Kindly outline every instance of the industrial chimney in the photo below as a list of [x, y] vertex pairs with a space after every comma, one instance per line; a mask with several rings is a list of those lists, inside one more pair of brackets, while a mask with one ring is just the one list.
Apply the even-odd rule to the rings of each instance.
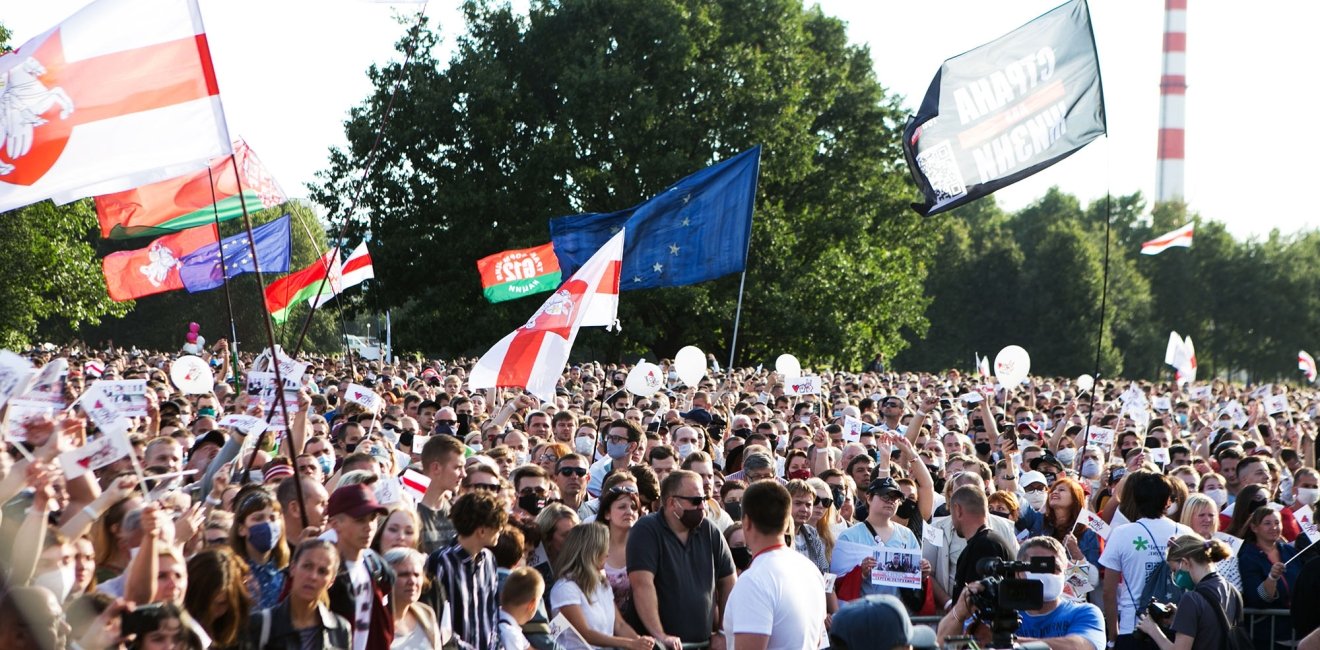
[[1157, 179], [1156, 202], [1183, 200], [1184, 146], [1185, 139], [1186, 45], [1186, 12], [1187, 0], [1165, 0], [1165, 23], [1163, 41], [1163, 65], [1160, 83], [1160, 124], [1157, 157]]

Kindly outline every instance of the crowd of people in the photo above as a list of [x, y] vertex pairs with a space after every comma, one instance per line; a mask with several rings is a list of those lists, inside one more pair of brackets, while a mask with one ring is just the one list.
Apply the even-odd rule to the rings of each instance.
[[[33, 351], [33, 366], [68, 365], [54, 384], [57, 407], [41, 419], [6, 420], [6, 449], [0, 456], [0, 551], [5, 583], [0, 602], [0, 650], [25, 648], [464, 649], [630, 648], [923, 648], [967, 636], [990, 643], [1008, 607], [1019, 642], [1040, 640], [1055, 648], [1229, 648], [1240, 641], [1262, 650], [1295, 637], [1304, 649], [1320, 643], [1319, 620], [1298, 614], [1320, 600], [1320, 566], [1309, 552], [1320, 485], [1315, 460], [1317, 394], [1291, 387], [1106, 381], [1090, 386], [1036, 377], [1012, 388], [961, 372], [819, 371], [820, 394], [794, 395], [787, 378], [767, 369], [711, 369], [696, 386], [684, 386], [674, 372], [654, 395], [625, 391], [626, 365], [585, 363], [568, 367], [549, 402], [517, 390], [472, 390], [465, 381], [469, 361], [380, 363], [316, 358], [292, 360], [282, 399], [249, 392], [251, 372], [270, 370], [271, 358], [235, 357], [223, 342], [202, 355], [216, 371], [213, 391], [184, 395], [169, 378], [174, 353]], [[127, 433], [104, 430], [84, 395], [97, 381], [146, 380], [144, 415], [127, 417]], [[118, 435], [129, 452], [94, 459], [77, 453]]]

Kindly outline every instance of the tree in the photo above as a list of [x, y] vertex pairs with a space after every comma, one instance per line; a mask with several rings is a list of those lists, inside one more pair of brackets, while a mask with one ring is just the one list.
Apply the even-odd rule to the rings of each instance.
[[[925, 331], [924, 262], [938, 231], [904, 207], [913, 195], [902, 160], [900, 107], [876, 81], [868, 50], [848, 44], [843, 23], [795, 0], [565, 0], [533, 3], [528, 17], [482, 1], [465, 3], [467, 31], [447, 66], [432, 57], [435, 34], [417, 29], [399, 43], [404, 52], [415, 35], [418, 46], [407, 67], [395, 63], [369, 71], [376, 89], [345, 125], [350, 149], [336, 150], [311, 195], [354, 233], [370, 232], [379, 252], [374, 301], [395, 311], [398, 347], [444, 354], [481, 352], [535, 309], [531, 300], [491, 306], [481, 302], [475, 259], [502, 249], [543, 243], [548, 218], [584, 211], [609, 211], [635, 205], [682, 177], [755, 144], [764, 146], [739, 344], [743, 360], [765, 360], [787, 350], [811, 361], [856, 364], [880, 350], [892, 354], [905, 346], [901, 330]], [[624, 293], [621, 302], [622, 335], [584, 331], [578, 352], [617, 359], [633, 355], [668, 356], [687, 343], [713, 351], [728, 350], [740, 278], [728, 277], [696, 286]], [[403, 79], [375, 159], [367, 161], [396, 78]]]

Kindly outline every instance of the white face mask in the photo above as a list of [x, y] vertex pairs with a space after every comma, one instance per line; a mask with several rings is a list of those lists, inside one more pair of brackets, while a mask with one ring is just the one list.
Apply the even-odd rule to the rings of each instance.
[[33, 586], [45, 588], [53, 593], [59, 602], [63, 603], [67, 598], [74, 585], [75, 579], [75, 572], [73, 567], [69, 565], [37, 575], [32, 580]]
[[1296, 500], [1299, 502], [1309, 506], [1314, 505], [1320, 498], [1320, 489], [1314, 488], [1297, 488]]
[[685, 458], [694, 451], [695, 447], [692, 443], [683, 443], [678, 445], [677, 451], [681, 460]]
[[1054, 573], [1029, 573], [1026, 573], [1026, 579], [1033, 580], [1039, 580], [1042, 584], [1042, 597], [1045, 602], [1058, 600], [1062, 594], [1063, 589], [1065, 582], [1063, 575]]
[[1221, 510], [1227, 503], [1229, 494], [1225, 489], [1208, 489], [1203, 491], [1204, 494], [1212, 499]]
[[1057, 451], [1056, 458], [1066, 466], [1071, 466], [1076, 456], [1076, 450], [1071, 448], [1067, 448]]
[[1099, 477], [1101, 472], [1100, 463], [1093, 458], [1088, 458], [1083, 461], [1081, 471], [1081, 475], [1088, 479], [1095, 479]]
[[1025, 493], [1025, 499], [1031, 506], [1035, 510], [1039, 512], [1043, 511], [1047, 498], [1047, 493], [1043, 490], [1036, 490], [1034, 491], [1029, 491]]
[[581, 436], [576, 438], [575, 443], [575, 449], [576, 453], [584, 455], [590, 455], [594, 451], [595, 445], [595, 439], [589, 436]]
[[1169, 517], [1173, 517], [1177, 513], [1180, 505], [1176, 502], [1171, 502], [1164, 512], [1165, 516]]

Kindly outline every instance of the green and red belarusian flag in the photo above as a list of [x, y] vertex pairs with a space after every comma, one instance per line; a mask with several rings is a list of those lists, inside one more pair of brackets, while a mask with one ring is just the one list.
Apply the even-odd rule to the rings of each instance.
[[265, 290], [265, 301], [268, 311], [276, 323], [284, 323], [287, 319], [291, 308], [300, 303], [320, 296], [322, 302], [334, 296], [336, 292], [334, 285], [340, 272], [339, 248], [334, 248], [307, 267], [271, 283]]
[[556, 289], [561, 282], [561, 271], [551, 242], [537, 247], [507, 251], [488, 256], [477, 261], [478, 269], [481, 275], [484, 296], [492, 303], [502, 302]]
[[249, 209], [273, 207], [287, 200], [278, 185], [246, 144], [241, 139], [233, 144], [233, 154], [242, 177], [242, 200], [239, 193], [240, 185], [229, 156], [213, 159], [208, 169], [124, 191], [94, 197], [103, 238], [122, 239], [151, 235], [158, 236], [238, 217], [242, 215], [242, 201], [246, 199]]

